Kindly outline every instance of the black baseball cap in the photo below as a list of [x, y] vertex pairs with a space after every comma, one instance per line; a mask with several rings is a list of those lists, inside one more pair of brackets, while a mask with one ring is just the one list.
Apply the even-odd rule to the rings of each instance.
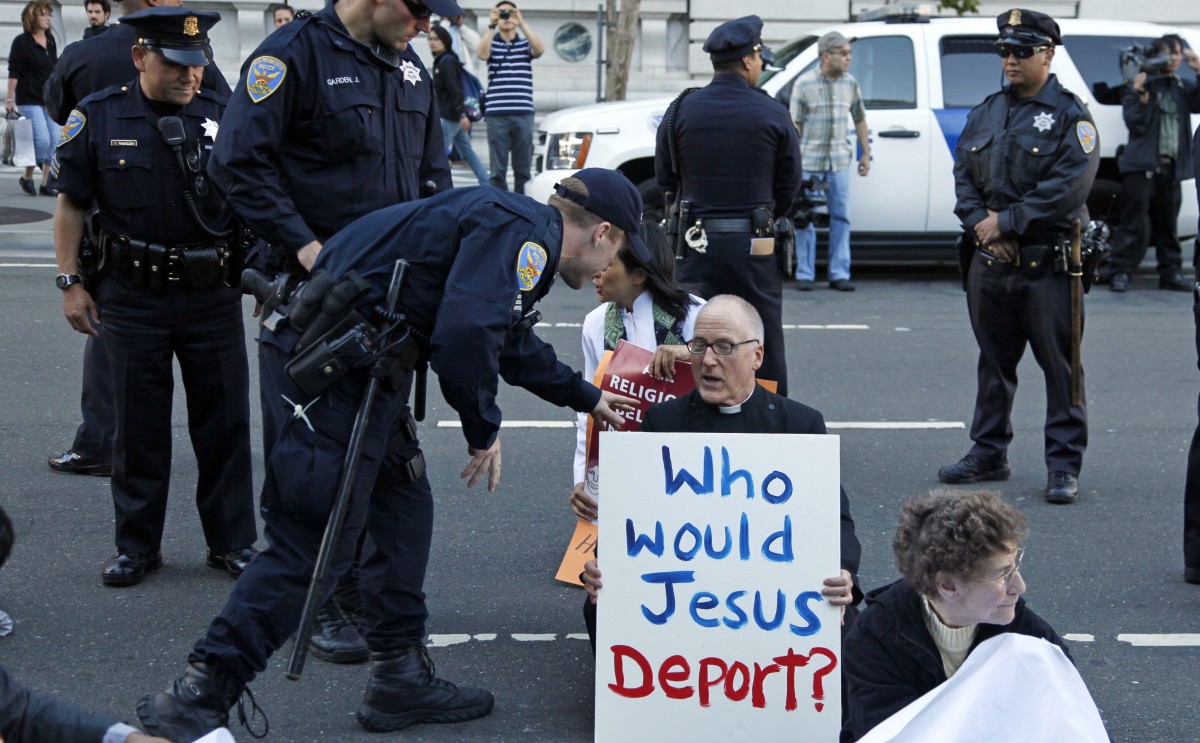
[[203, 67], [212, 62], [213, 55], [208, 36], [209, 29], [222, 19], [219, 13], [174, 6], [155, 6], [121, 17], [121, 23], [134, 27], [138, 35], [137, 43], [146, 47], [172, 62], [189, 67]]
[[463, 9], [453, 0], [420, 0], [420, 2], [441, 17], [451, 17], [464, 14]]
[[558, 195], [579, 205], [591, 213], [623, 230], [635, 255], [644, 263], [651, 264], [654, 260], [639, 233], [644, 207], [641, 196], [636, 186], [621, 172], [603, 168], [586, 168], [577, 172], [572, 176], [584, 183], [589, 193], [585, 196], [558, 183], [554, 190]]

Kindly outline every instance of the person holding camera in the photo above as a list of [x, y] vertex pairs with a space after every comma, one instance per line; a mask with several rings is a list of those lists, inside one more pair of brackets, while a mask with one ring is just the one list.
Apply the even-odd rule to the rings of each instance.
[[1150, 244], [1156, 247], [1160, 289], [1189, 292], [1193, 285], [1183, 277], [1181, 249], [1177, 233], [1177, 223], [1181, 198], [1180, 182], [1191, 177], [1193, 168], [1190, 147], [1191, 126], [1190, 113], [1200, 113], [1200, 86], [1193, 82], [1181, 80], [1176, 74], [1183, 60], [1200, 74], [1200, 58], [1192, 49], [1184, 49], [1181, 37], [1171, 34], [1156, 40], [1151, 44], [1149, 58], [1165, 56], [1168, 61], [1162, 72], [1140, 71], [1122, 92], [1121, 102], [1129, 139], [1118, 159], [1122, 179], [1109, 261], [1110, 289], [1115, 292], [1126, 292]]
[[519, 9], [511, 0], [501, 0], [491, 11], [488, 28], [478, 45], [477, 57], [487, 63], [487, 88], [484, 100], [488, 126], [487, 135], [490, 153], [490, 185], [507, 191], [507, 170], [511, 152], [514, 177], [514, 192], [524, 194], [525, 185], [531, 177], [534, 119], [532, 60], [542, 56], [545, 50], [544, 43], [525, 21]]

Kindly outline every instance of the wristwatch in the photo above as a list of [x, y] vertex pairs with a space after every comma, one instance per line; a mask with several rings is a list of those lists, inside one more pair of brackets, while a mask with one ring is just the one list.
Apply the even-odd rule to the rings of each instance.
[[56, 287], [61, 290], [66, 290], [72, 286], [81, 283], [81, 277], [76, 274], [61, 274], [61, 273], [56, 276], [55, 283]]

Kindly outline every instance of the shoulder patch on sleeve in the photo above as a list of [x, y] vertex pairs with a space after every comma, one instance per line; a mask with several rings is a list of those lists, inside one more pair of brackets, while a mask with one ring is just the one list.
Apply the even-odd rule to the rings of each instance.
[[84, 128], [86, 124], [86, 116], [76, 108], [70, 114], [66, 122], [61, 128], [59, 138], [55, 147], [61, 147], [79, 134]]
[[1097, 131], [1094, 125], [1088, 121], [1081, 120], [1077, 122], [1076, 131], [1079, 142], [1084, 153], [1089, 155], [1095, 150], [1097, 142]]
[[533, 242], [524, 242], [518, 254], [516, 270], [518, 285], [521, 291], [530, 291], [536, 286], [547, 265], [548, 258], [546, 250], [541, 246]]
[[268, 56], [260, 56], [251, 63], [247, 72], [246, 87], [249, 96], [253, 103], [259, 103], [267, 98], [280, 88], [286, 76], [287, 68], [285, 64], [276, 57]]

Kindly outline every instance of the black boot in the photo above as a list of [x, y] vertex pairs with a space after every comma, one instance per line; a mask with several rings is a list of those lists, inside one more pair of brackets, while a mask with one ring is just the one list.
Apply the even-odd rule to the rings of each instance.
[[397, 731], [417, 723], [448, 723], [468, 721], [486, 716], [493, 709], [494, 699], [491, 693], [480, 689], [459, 686], [437, 678], [433, 663], [424, 645], [420, 644], [408, 648], [371, 654], [372, 668], [363, 703], [357, 713], [357, 719], [365, 728], [373, 732]]
[[331, 597], [320, 608], [316, 619], [317, 624], [311, 637], [309, 647], [312, 654], [321, 659], [332, 663], [349, 664], [365, 662], [370, 656], [369, 647], [354, 625], [345, 615], [336, 600]]
[[195, 741], [215, 729], [228, 726], [228, 712], [237, 700], [245, 685], [231, 675], [202, 663], [194, 663], [164, 691], [143, 697], [137, 705], [137, 714], [142, 727], [148, 734], [176, 741]]

